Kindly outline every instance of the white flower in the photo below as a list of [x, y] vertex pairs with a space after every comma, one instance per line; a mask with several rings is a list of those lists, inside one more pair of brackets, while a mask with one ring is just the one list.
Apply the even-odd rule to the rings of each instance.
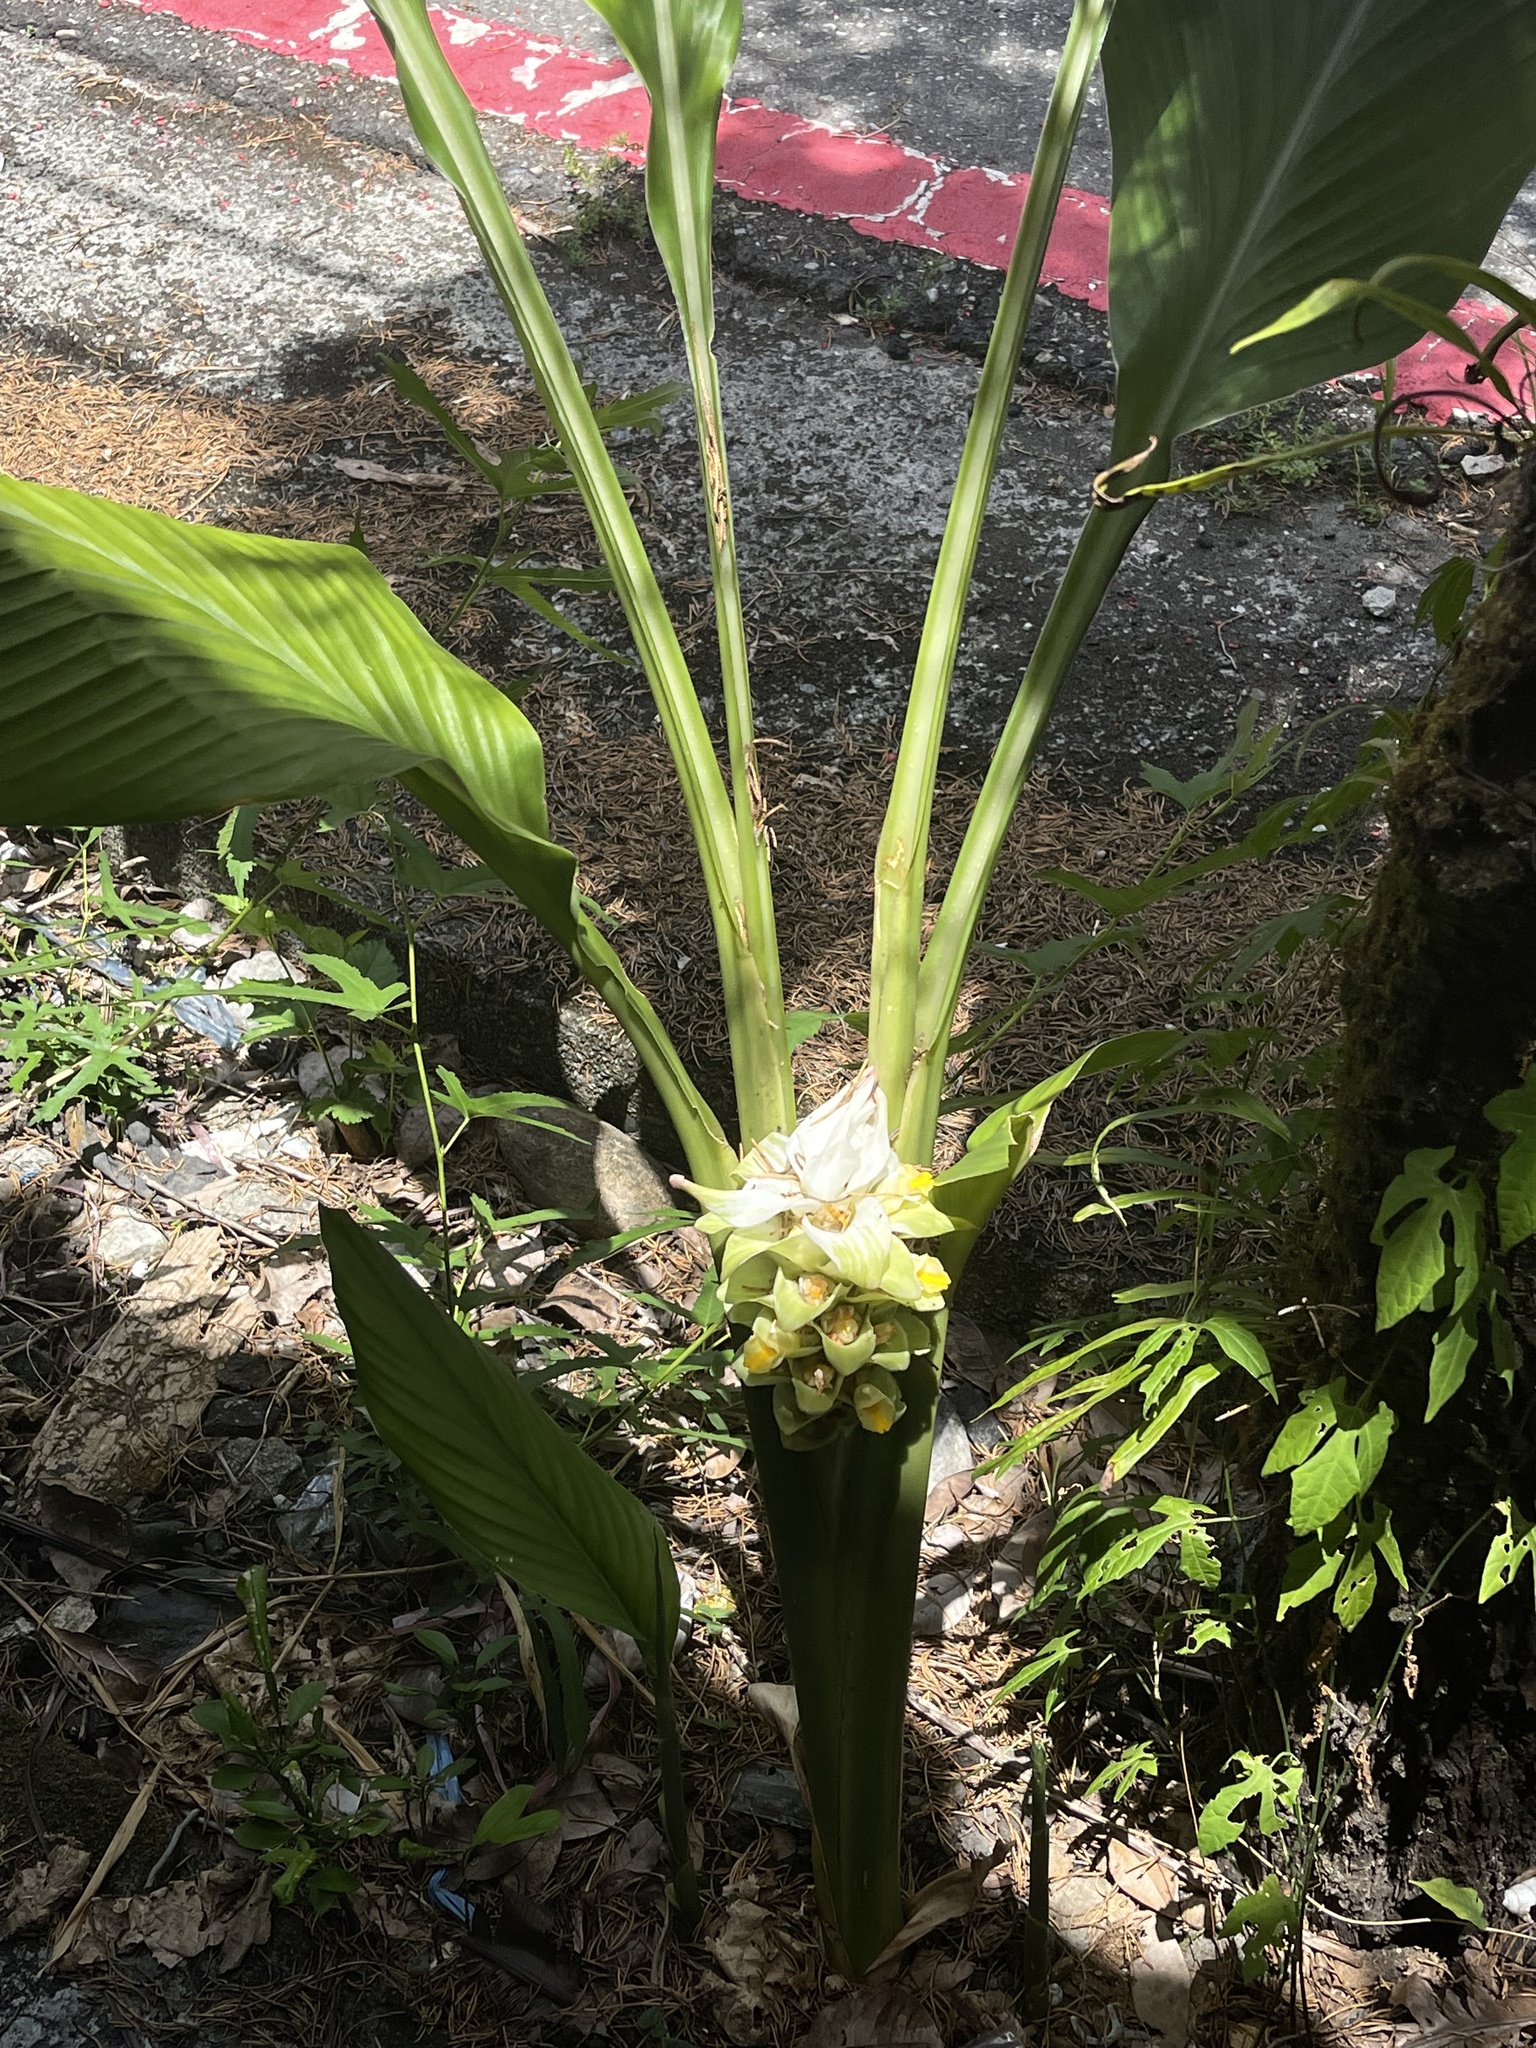
[[702, 1205], [701, 1225], [707, 1230], [760, 1232], [777, 1222], [779, 1237], [804, 1225], [805, 1238], [825, 1256], [805, 1262], [855, 1279], [840, 1261], [835, 1241], [852, 1232], [862, 1249], [845, 1253], [864, 1271], [873, 1252], [872, 1234], [887, 1248], [892, 1237], [939, 1236], [952, 1225], [926, 1198], [932, 1175], [903, 1165], [889, 1140], [887, 1103], [871, 1069], [867, 1068], [801, 1121], [791, 1134], [772, 1133], [747, 1152], [739, 1167], [740, 1185], [730, 1189], [709, 1188], [674, 1175], [673, 1184], [691, 1192]]
[[949, 1279], [937, 1258], [915, 1255], [908, 1241], [940, 1236], [954, 1225], [931, 1201], [932, 1173], [903, 1164], [890, 1142], [887, 1103], [868, 1067], [787, 1133], [771, 1133], [743, 1156], [734, 1188], [711, 1188], [673, 1177], [701, 1203], [700, 1226], [715, 1238], [722, 1294], [733, 1321], [752, 1325], [739, 1362], [750, 1379], [775, 1383], [775, 1411], [787, 1443], [810, 1449], [854, 1422], [871, 1433], [885, 1434], [904, 1411], [894, 1375], [906, 1369], [911, 1354], [932, 1348], [927, 1316], [941, 1308]]

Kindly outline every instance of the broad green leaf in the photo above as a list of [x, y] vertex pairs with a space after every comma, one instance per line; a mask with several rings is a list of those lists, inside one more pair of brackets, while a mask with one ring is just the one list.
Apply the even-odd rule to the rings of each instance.
[[1285, 1423], [1262, 1468], [1264, 1476], [1269, 1477], [1293, 1468], [1309, 1457], [1324, 1434], [1336, 1424], [1345, 1384], [1339, 1380], [1308, 1392], [1301, 1406]]
[[1333, 1603], [1333, 1612], [1346, 1631], [1352, 1631], [1367, 1614], [1374, 1600], [1377, 1586], [1377, 1568], [1371, 1547], [1357, 1543], [1335, 1589]]
[[1276, 1398], [1276, 1388], [1266, 1351], [1255, 1334], [1231, 1315], [1219, 1314], [1207, 1318], [1205, 1329], [1217, 1342], [1227, 1357], [1244, 1369], [1272, 1398]]
[[1446, 1219], [1453, 1214], [1457, 1191], [1440, 1177], [1454, 1156], [1453, 1147], [1414, 1151], [1406, 1157], [1403, 1172], [1387, 1187], [1371, 1237], [1382, 1249], [1377, 1278], [1378, 1331], [1388, 1329], [1427, 1303], [1446, 1272], [1447, 1251], [1442, 1232]]
[[679, 1604], [677, 1576], [660, 1526], [639, 1501], [580, 1449], [503, 1362], [459, 1329], [373, 1238], [339, 1211], [322, 1210], [321, 1231], [330, 1259], [337, 1303], [353, 1346], [359, 1396], [379, 1437], [410, 1467], [442, 1516], [474, 1549], [562, 1607], [635, 1636], [652, 1656], [670, 1657]]
[[1301, 1914], [1297, 1901], [1288, 1894], [1279, 1876], [1271, 1871], [1255, 1891], [1239, 1895], [1219, 1929], [1225, 1939], [1243, 1935], [1242, 1974], [1245, 1982], [1255, 1982], [1264, 1975], [1267, 1965], [1266, 1950], [1290, 1943], [1301, 1930]]
[[549, 839], [541, 744], [525, 717], [489, 683], [444, 652], [357, 550], [191, 525], [75, 492], [0, 479], [0, 813], [55, 824], [152, 821], [325, 792], [345, 782], [422, 770], [490, 824], [517, 855], [519, 891], [536, 916], [567, 945], [575, 942], [574, 857]]
[[1496, 1593], [1511, 1587], [1525, 1560], [1531, 1560], [1536, 1576], [1536, 1523], [1529, 1520], [1509, 1499], [1496, 1504], [1505, 1517], [1505, 1528], [1492, 1539], [1485, 1559], [1479, 1587], [1479, 1603], [1484, 1602]]
[[1231, 1845], [1243, 1834], [1245, 1823], [1235, 1818], [1237, 1808], [1256, 1798], [1258, 1802], [1257, 1820], [1261, 1834], [1267, 1837], [1276, 1833], [1294, 1816], [1304, 1780], [1303, 1768], [1288, 1752], [1272, 1759], [1239, 1750], [1229, 1761], [1240, 1768], [1239, 1777], [1215, 1795], [1202, 1809], [1197, 1822], [1198, 1846], [1203, 1854], [1213, 1854]]
[[1478, 1892], [1473, 1887], [1461, 1886], [1446, 1878], [1433, 1878], [1426, 1880], [1414, 1880], [1415, 1887], [1428, 1898], [1459, 1919], [1478, 1929], [1486, 1929], [1488, 1925], [1485, 1906]]
[[1478, 1345], [1477, 1316], [1474, 1309], [1470, 1314], [1464, 1311], [1449, 1318], [1436, 1333], [1431, 1356], [1428, 1401], [1424, 1420], [1431, 1422], [1441, 1409], [1459, 1390]]
[[1212, 1590], [1220, 1585], [1222, 1574], [1221, 1562], [1209, 1531], [1201, 1526], [1192, 1526], [1180, 1532], [1180, 1571], [1187, 1580], [1207, 1590]]
[[[1488, 0], [1470, 37], [1465, 14], [1432, 0], [1118, 0], [1103, 59], [1115, 164], [1110, 273], [1111, 325], [1119, 372], [1114, 458], [1121, 459], [1191, 428], [1393, 356], [1418, 338], [1418, 328], [1378, 306], [1353, 307], [1231, 355], [1233, 345], [1283, 316], [1309, 293], [1338, 276], [1369, 276], [1392, 259], [1424, 249], [1479, 262], [1536, 157], [1536, 16], [1526, 0]], [[1458, 286], [1444, 276], [1422, 287], [1423, 297], [1445, 308]]]
[[1360, 1492], [1365, 1494], [1374, 1483], [1384, 1463], [1389, 1441], [1395, 1427], [1395, 1413], [1388, 1405], [1381, 1403], [1354, 1432], [1354, 1451]]
[[1339, 1430], [1330, 1435], [1313, 1454], [1293, 1471], [1289, 1522], [1298, 1535], [1322, 1529], [1358, 1497], [1361, 1491], [1354, 1432]]
[[1488, 1103], [1483, 1114], [1495, 1127], [1510, 1134], [1512, 1141], [1499, 1160], [1496, 1206], [1502, 1248], [1508, 1252], [1536, 1231], [1536, 1066], [1531, 1067], [1518, 1088], [1501, 1093]]
[[1463, 617], [1473, 594], [1477, 565], [1471, 556], [1453, 555], [1446, 560], [1430, 579], [1420, 597], [1415, 612], [1415, 625], [1430, 623], [1436, 640], [1442, 647], [1450, 647], [1460, 635]]

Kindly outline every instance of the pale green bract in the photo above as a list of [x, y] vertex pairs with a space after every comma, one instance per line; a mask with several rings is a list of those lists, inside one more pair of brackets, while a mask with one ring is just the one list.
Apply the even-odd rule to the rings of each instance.
[[929, 1199], [933, 1173], [902, 1164], [890, 1142], [888, 1106], [872, 1070], [867, 1068], [787, 1133], [772, 1133], [742, 1158], [736, 1187], [712, 1188], [676, 1178], [703, 1205], [699, 1224], [714, 1240], [723, 1302], [737, 1323], [752, 1322], [738, 1361], [748, 1381], [774, 1385], [774, 1415], [786, 1446], [815, 1450], [856, 1424], [872, 1434], [886, 1435], [906, 1411], [896, 1376], [934, 1349], [933, 1317], [942, 1309], [950, 1278], [938, 1258], [913, 1251], [913, 1243], [950, 1232], [954, 1223]]

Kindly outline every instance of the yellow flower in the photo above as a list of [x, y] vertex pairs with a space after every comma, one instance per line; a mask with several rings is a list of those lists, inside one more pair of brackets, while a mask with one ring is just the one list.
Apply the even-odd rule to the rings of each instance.
[[932, 1255], [923, 1255], [915, 1261], [916, 1276], [925, 1296], [941, 1297], [950, 1286], [950, 1277], [940, 1261]]

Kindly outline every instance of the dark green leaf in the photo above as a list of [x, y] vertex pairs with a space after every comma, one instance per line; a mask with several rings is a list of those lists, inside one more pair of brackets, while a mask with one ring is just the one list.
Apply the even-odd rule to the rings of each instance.
[[[378, 1434], [413, 1471], [438, 1510], [466, 1541], [529, 1586], [597, 1624], [622, 1628], [646, 1645], [649, 1655], [670, 1658], [679, 1600], [676, 1572], [659, 1526], [640, 1502], [582, 1451], [518, 1381], [510, 1366], [460, 1331], [369, 1235], [336, 1210], [324, 1210], [321, 1222], [339, 1307], [352, 1342], [361, 1399]], [[663, 1608], [656, 1608], [659, 1572]]]

